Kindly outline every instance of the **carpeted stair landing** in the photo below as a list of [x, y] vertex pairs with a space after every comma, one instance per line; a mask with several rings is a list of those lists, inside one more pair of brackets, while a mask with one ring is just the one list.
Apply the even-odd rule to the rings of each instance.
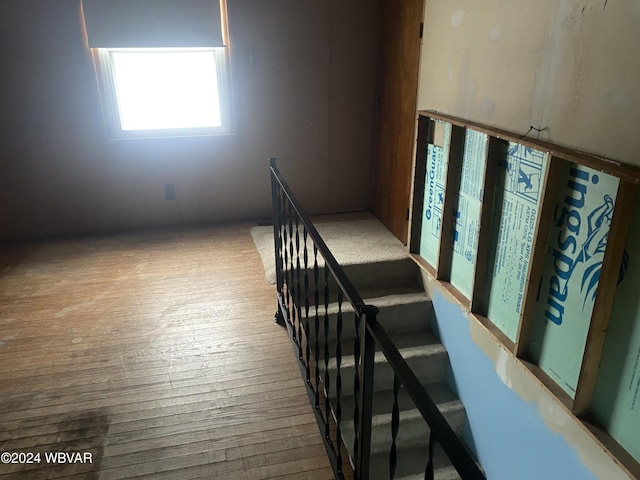
[[[461, 435], [466, 420], [465, 409], [446, 380], [450, 377], [448, 354], [430, 328], [433, 312], [431, 303], [422, 286], [419, 268], [408, 255], [406, 248], [374, 217], [315, 224], [316, 228], [365, 302], [380, 308], [378, 320], [391, 337], [403, 356], [432, 397], [454, 430]], [[338, 311], [342, 310], [343, 320], [341, 339], [341, 410], [350, 414], [353, 410], [353, 383], [354, 369], [353, 346], [354, 328], [350, 304], [344, 302], [339, 309], [335, 297], [335, 285], [330, 284], [331, 300], [328, 310], [330, 331], [324, 332], [324, 321], [319, 321], [318, 342], [320, 355], [319, 370], [321, 380], [328, 372], [329, 384], [328, 395], [335, 411], [336, 402], [335, 386], [337, 378], [336, 343], [336, 327]], [[372, 442], [372, 458], [371, 479], [389, 478], [389, 453], [391, 445], [391, 414], [393, 403], [393, 373], [382, 352], [377, 352], [375, 358]], [[399, 398], [400, 414], [400, 426], [397, 440], [398, 466], [395, 479], [423, 478], [427, 461], [429, 430], [408, 395], [401, 389]], [[267, 280], [275, 284], [273, 228], [260, 226], [251, 228], [251, 235], [263, 261]], [[446, 480], [460, 478], [440, 447], [435, 446], [435, 479]], [[354, 437], [353, 422], [344, 421], [342, 436], [351, 456]], [[312, 325], [307, 335], [311, 346], [315, 346], [316, 334]], [[309, 271], [310, 291], [314, 288], [313, 271]], [[324, 359], [325, 343], [328, 347], [329, 357]], [[319, 279], [323, 278], [323, 265], [321, 261]]]

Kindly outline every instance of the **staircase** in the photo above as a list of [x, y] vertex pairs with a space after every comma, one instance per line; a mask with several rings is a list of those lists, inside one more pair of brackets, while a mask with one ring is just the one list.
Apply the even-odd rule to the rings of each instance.
[[[422, 286], [419, 267], [409, 258], [403, 245], [379, 222], [372, 217], [359, 221], [348, 220], [314, 225], [295, 198], [276, 166], [276, 158], [270, 158], [270, 173], [272, 190], [273, 230], [266, 231], [261, 227], [252, 227], [252, 235], [265, 265], [266, 276], [275, 280], [279, 308], [273, 320], [284, 322], [298, 355], [318, 424], [325, 434], [325, 446], [335, 472], [339, 472], [345, 459], [340, 444], [347, 446], [350, 463], [355, 466], [353, 418], [358, 418], [368, 427], [370, 419], [372, 431], [361, 432], [366, 442], [371, 441], [371, 451], [363, 453], [357, 473], [361, 475], [368, 465], [368, 479], [414, 479], [427, 477], [427, 462], [431, 459], [435, 478], [441, 480], [460, 478], [436, 443], [435, 449], [427, 425], [407, 394], [393, 381], [397, 377], [383, 353], [366, 348], [358, 353], [368, 372], [357, 382], [366, 394], [373, 392], [364, 410], [360, 404], [356, 415], [353, 396], [355, 376], [354, 340], [356, 323], [365, 320], [365, 339], [359, 345], [380, 343], [414, 396], [420, 401], [420, 410], [436, 428], [458, 467], [470, 478], [486, 478], [459, 438], [466, 420], [464, 408], [447, 382], [449, 369], [448, 354], [431, 330], [433, 311], [431, 303]], [[374, 321], [373, 310], [365, 305], [376, 306], [379, 310]], [[355, 315], [351, 303], [363, 309]], [[374, 365], [372, 380], [370, 370], [372, 361]], [[320, 402], [323, 393], [328, 401]]]
[[[430, 328], [433, 312], [431, 303], [422, 286], [419, 269], [409, 257], [366, 264], [342, 264], [343, 269], [366, 303], [377, 306], [380, 310], [377, 318], [456, 433], [461, 436], [466, 419], [464, 407], [447, 382], [449, 363], [447, 351]], [[391, 446], [391, 415], [393, 403], [393, 372], [382, 352], [376, 352], [375, 359], [371, 460], [371, 479], [389, 479], [389, 454]], [[399, 397], [400, 425], [396, 442], [398, 457], [397, 479], [423, 479], [428, 456], [429, 428], [407, 394], [401, 388]], [[354, 409], [353, 390], [354, 364], [353, 351], [354, 325], [350, 304], [344, 302], [340, 307], [343, 317], [341, 349], [341, 410], [350, 414]], [[330, 353], [327, 363], [330, 381], [329, 397], [334, 409], [336, 404], [335, 391], [337, 372], [337, 362], [335, 356], [337, 340], [336, 328], [338, 311], [338, 303], [331, 303], [328, 308], [330, 329], [326, 334]], [[435, 479], [446, 480], [460, 478], [437, 443], [434, 452]], [[353, 422], [345, 421], [343, 413], [342, 437], [353, 463], [353, 450], [354, 435]], [[325, 332], [321, 320], [319, 334], [320, 351], [324, 352]], [[315, 332], [310, 328], [309, 336], [310, 344], [314, 346]], [[320, 361], [320, 372], [323, 379], [326, 370], [325, 365]], [[310, 290], [314, 288], [312, 280]]]

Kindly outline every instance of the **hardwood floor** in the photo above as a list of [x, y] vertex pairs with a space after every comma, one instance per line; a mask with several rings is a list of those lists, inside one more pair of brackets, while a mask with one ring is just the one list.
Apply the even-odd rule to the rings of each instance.
[[[275, 307], [275, 288], [266, 282], [261, 263], [250, 237], [248, 224], [181, 230], [164, 230], [46, 241], [0, 247], [0, 452], [41, 453], [32, 464], [0, 464], [0, 478], [61, 478], [106, 479], [126, 478], [179, 479], [221, 478], [232, 479], [329, 479], [333, 477], [286, 330], [271, 322]], [[81, 452], [81, 459], [92, 463], [54, 463], [44, 454]]]

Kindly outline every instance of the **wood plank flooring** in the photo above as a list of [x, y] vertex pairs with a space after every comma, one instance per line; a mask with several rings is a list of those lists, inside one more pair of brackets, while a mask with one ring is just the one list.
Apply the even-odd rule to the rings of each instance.
[[[0, 452], [41, 453], [31, 464], [0, 464], [0, 478], [157, 479], [329, 479], [333, 477], [286, 330], [271, 321], [276, 308], [274, 287], [266, 282], [261, 263], [250, 237], [248, 223], [177, 230], [161, 230], [46, 241], [0, 246]], [[91, 463], [55, 463], [44, 455], [51, 452], [90, 453]]]

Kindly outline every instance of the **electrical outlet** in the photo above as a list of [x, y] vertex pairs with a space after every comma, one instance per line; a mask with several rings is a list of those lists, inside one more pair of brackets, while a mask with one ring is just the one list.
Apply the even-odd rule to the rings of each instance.
[[175, 200], [176, 198], [176, 189], [175, 184], [165, 184], [164, 188], [165, 192], [165, 199], [168, 200]]

